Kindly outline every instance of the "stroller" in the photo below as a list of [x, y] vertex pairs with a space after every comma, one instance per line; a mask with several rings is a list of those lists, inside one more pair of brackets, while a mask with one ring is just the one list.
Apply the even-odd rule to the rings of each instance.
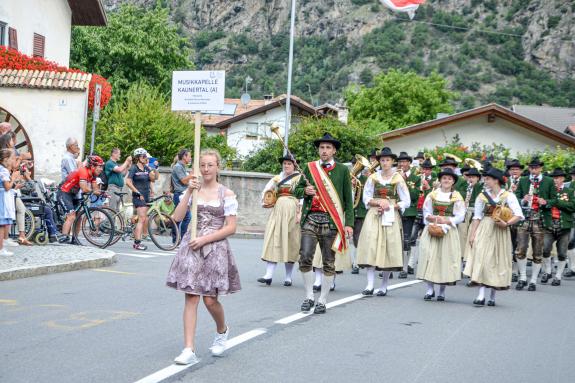
[[43, 184], [33, 181], [28, 181], [21, 190], [22, 194], [21, 199], [26, 208], [25, 218], [27, 238], [40, 245], [44, 245], [48, 243], [49, 239], [46, 221], [46, 203], [44, 199], [44, 195], [41, 196], [43, 187], [39, 187]]

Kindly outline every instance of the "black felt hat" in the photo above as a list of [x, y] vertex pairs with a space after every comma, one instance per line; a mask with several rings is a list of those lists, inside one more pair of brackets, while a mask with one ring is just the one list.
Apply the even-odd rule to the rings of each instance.
[[458, 165], [457, 161], [455, 161], [455, 159], [448, 157], [447, 157], [438, 165], [441, 167], [445, 166], [449, 166], [449, 165], [457, 167]]
[[413, 158], [417, 160], [418, 159], [425, 159], [424, 153], [420, 151], [421, 152], [418, 152], [416, 156]]
[[317, 147], [319, 147], [321, 142], [329, 143], [333, 144], [337, 150], [341, 147], [341, 142], [335, 138], [329, 133], [325, 132], [322, 138], [316, 139], [313, 144]]
[[533, 157], [529, 163], [528, 166], [531, 167], [543, 167], [544, 165], [544, 163], [537, 157]]
[[377, 148], [373, 148], [371, 152], [368, 157], [377, 157], [378, 151], [378, 149]]
[[507, 170], [508, 169], [515, 168], [523, 169], [524, 167], [525, 166], [521, 164], [519, 160], [515, 159], [511, 159], [506, 165]]
[[479, 169], [474, 168], [470, 168], [467, 172], [467, 176], [476, 176], [481, 178], [481, 173], [477, 170]]
[[279, 163], [282, 164], [283, 164], [284, 161], [291, 161], [295, 166], [296, 161], [295, 157], [290, 156], [292, 155], [286, 154], [285, 155], [279, 158], [278, 159]]
[[493, 167], [492, 167], [485, 172], [483, 174], [484, 177], [490, 177], [496, 179], [501, 183], [499, 184], [505, 184], [506, 181], [504, 171]]
[[552, 177], [556, 177], [563, 176], [563, 177], [567, 176], [563, 169], [559, 168], [555, 168], [551, 174], [548, 176]]
[[421, 168], [426, 168], [431, 169], [435, 167], [432, 163], [430, 159], [425, 159], [421, 165]]
[[400, 160], [406, 160], [411, 162], [412, 161], [412, 157], [407, 154], [407, 152], [401, 151], [398, 157], [397, 158], [398, 162]]
[[448, 168], [443, 170], [438, 174], [438, 179], [441, 179], [441, 177], [446, 176], [451, 176], [454, 180], [454, 184], [457, 183], [458, 179], [458, 176], [452, 169]]
[[393, 153], [389, 147], [385, 147], [380, 151], [379, 151], [376, 157], [378, 160], [382, 157], [390, 157], [394, 159], [394, 161], [397, 157], [397, 155]]

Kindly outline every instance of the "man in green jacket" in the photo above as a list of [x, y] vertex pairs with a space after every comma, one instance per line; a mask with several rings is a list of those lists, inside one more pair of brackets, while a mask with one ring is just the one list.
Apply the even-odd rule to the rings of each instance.
[[549, 209], [546, 209], [543, 214], [543, 219], [545, 228], [543, 254], [544, 272], [541, 278], [541, 283], [546, 283], [551, 277], [551, 252], [553, 244], [556, 242], [557, 254], [558, 262], [556, 274], [551, 284], [558, 287], [561, 283], [562, 275], [565, 268], [567, 251], [569, 240], [570, 232], [573, 225], [573, 214], [575, 211], [575, 199], [574, 190], [564, 184], [566, 174], [562, 169], [556, 168], [550, 175], [553, 179], [555, 188], [551, 198], [548, 202]]
[[528, 286], [528, 291], [536, 291], [536, 286], [537, 278], [542, 266], [542, 254], [544, 238], [544, 234], [542, 218], [543, 213], [549, 208], [548, 201], [552, 199], [554, 195], [554, 185], [553, 180], [549, 177], [543, 176], [542, 172], [544, 164], [537, 157], [533, 157], [528, 165], [529, 175], [520, 179], [515, 193], [519, 202], [521, 203], [525, 219], [520, 225], [517, 231], [517, 247], [516, 256], [519, 274], [519, 279], [515, 290], [522, 290], [527, 284], [526, 268], [527, 264], [526, 256], [529, 245], [529, 240], [531, 240], [533, 259], [532, 274], [530, 282]]
[[[308, 313], [315, 304], [314, 314], [322, 314], [326, 312], [327, 297], [335, 274], [335, 261], [336, 251], [343, 253], [347, 250], [347, 237], [353, 236], [354, 217], [352, 187], [349, 169], [345, 165], [335, 162], [334, 157], [342, 143], [328, 133], [313, 142], [318, 149], [320, 160], [308, 163], [303, 172], [303, 176], [295, 189], [295, 198], [303, 198], [303, 204], [301, 220], [300, 270], [303, 278], [306, 296], [300, 310]], [[313, 259], [318, 243], [322, 254], [324, 276], [322, 282], [321, 292], [316, 306], [313, 290], [313, 285], [315, 278], [312, 269]]]

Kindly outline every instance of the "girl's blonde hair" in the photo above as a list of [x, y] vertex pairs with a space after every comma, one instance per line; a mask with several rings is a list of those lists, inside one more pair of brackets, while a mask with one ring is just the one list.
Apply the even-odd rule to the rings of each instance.
[[217, 150], [213, 149], [203, 149], [200, 154], [200, 158], [204, 156], [211, 155], [216, 157], [218, 167], [220, 167], [222, 160], [220, 153]]

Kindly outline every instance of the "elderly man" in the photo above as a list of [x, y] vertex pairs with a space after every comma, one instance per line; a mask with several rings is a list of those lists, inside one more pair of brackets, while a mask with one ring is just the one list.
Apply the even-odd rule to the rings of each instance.
[[79, 167], [79, 162], [78, 158], [80, 153], [80, 148], [78, 142], [75, 138], [70, 137], [66, 141], [66, 151], [63, 156], [61, 163], [61, 175], [62, 181], [65, 181], [69, 174], [71, 173]]
[[7, 122], [3, 122], [1, 123], [0, 124], [0, 135], [8, 133], [12, 128], [11, 124]]

